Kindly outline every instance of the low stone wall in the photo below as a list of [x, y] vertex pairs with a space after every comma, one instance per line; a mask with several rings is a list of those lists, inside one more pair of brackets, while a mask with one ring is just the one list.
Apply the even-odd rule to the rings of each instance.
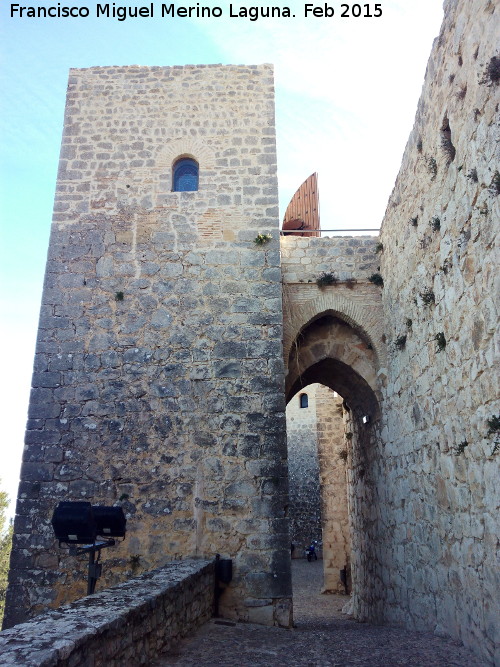
[[0, 633], [1, 666], [26, 665], [33, 667], [77, 667], [87, 665], [112, 667], [122, 665], [132, 666], [147, 664], [186, 634], [212, 617], [214, 597], [214, 562], [205, 560], [173, 562], [161, 568], [144, 574], [134, 579], [44, 614], [27, 623], [20, 624]]

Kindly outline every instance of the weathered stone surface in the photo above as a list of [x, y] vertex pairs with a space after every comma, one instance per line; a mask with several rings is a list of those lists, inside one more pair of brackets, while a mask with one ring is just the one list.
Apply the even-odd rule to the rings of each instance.
[[[104, 664], [112, 666], [150, 664], [158, 654], [176, 644], [179, 639], [203, 624], [212, 616], [214, 601], [214, 563], [207, 561], [186, 561], [170, 564], [107, 590], [43, 614], [32, 620], [0, 633], [0, 651], [3, 666], [16, 665], [78, 667], [90, 664]], [[38, 563], [40, 567], [53, 567], [52, 563], [45, 561], [40, 557]]]
[[[358, 618], [406, 625], [410, 628], [443, 632], [471, 647], [486, 664], [494, 664], [499, 632], [486, 620], [500, 611], [490, 575], [495, 571], [499, 532], [498, 455], [494, 433], [488, 433], [488, 419], [498, 414], [498, 310], [492, 307], [491, 298], [498, 293], [498, 222], [499, 218], [498, 82], [491, 64], [499, 63], [495, 27], [499, 8], [486, 1], [478, 15], [466, 1], [445, 2], [445, 21], [432, 53], [414, 127], [383, 224], [381, 255], [358, 254], [357, 240], [335, 241], [286, 237], [283, 241], [285, 332], [285, 360], [289, 363], [288, 396], [311, 382], [321, 382], [342, 393], [348, 404], [353, 393], [352, 369], [368, 382], [380, 408], [379, 419], [364, 425], [352, 413], [349, 417], [348, 477], [355, 613]], [[376, 289], [360, 280], [348, 292], [341, 282], [319, 291], [314, 282], [320, 271], [332, 271], [340, 278], [350, 270], [375, 272], [379, 265], [385, 287]], [[337, 345], [343, 338], [330, 326], [313, 324], [323, 316], [339, 316], [361, 339], [357, 344]], [[345, 367], [330, 362], [327, 373], [317, 370], [323, 358], [345, 362]], [[372, 359], [358, 357], [363, 342], [374, 351]], [[360, 258], [354, 267], [349, 267], [350, 258]], [[441, 335], [447, 346], [437, 347]]]
[[[255, 595], [250, 575], [268, 575], [274, 581], [271, 555], [276, 548], [288, 548], [287, 530], [264, 521], [252, 528], [253, 544], [239, 530], [242, 518], [275, 516], [286, 504], [286, 457], [283, 401], [268, 401], [269, 395], [283, 394], [282, 318], [272, 66], [265, 65], [253, 68], [233, 66], [92, 68], [71, 71], [38, 345], [27, 436], [28, 450], [22, 482], [43, 482], [43, 504], [33, 486], [17, 507], [16, 531], [36, 514], [32, 538], [51, 536], [50, 518], [57, 501], [86, 498], [97, 504], [123, 504], [128, 519], [127, 538], [102, 560], [113, 559], [113, 569], [104, 567], [105, 586], [130, 576], [130, 557], [140, 555], [139, 569], [149, 570], [167, 559], [185, 555], [234, 557], [249, 552], [260, 557], [237, 564], [231, 593], [221, 600], [221, 612], [235, 618], [247, 618], [243, 601]], [[53, 543], [43, 558], [13, 549], [10, 587], [28, 586], [38, 567], [50, 568], [55, 552], [61, 556], [51, 588], [31, 590], [27, 616], [82, 595], [84, 587], [71, 559]], [[172, 166], [178, 157], [191, 154], [199, 163], [199, 191], [172, 193]], [[278, 484], [271, 483], [266, 471], [246, 470], [246, 461], [270, 451]], [[26, 597], [9, 595], [6, 624], [19, 619]], [[271, 242], [261, 249], [252, 242], [258, 233], [272, 233]], [[274, 591], [280, 599], [287, 588], [286, 581]], [[291, 575], [280, 569], [280, 580]], [[243, 142], [231, 149], [233, 138]]]
[[[491, 187], [499, 166], [498, 121], [498, 80], [490, 78], [488, 66], [498, 54], [499, 4], [485, 2], [474, 8], [465, 0], [446, 0], [444, 25], [434, 44], [415, 121], [381, 230], [384, 319], [388, 345], [387, 386], [383, 388], [382, 449], [378, 448], [374, 502], [385, 507], [380, 519], [378, 561], [381, 571], [388, 567], [382, 591], [359, 582], [366, 593], [360, 596], [358, 611], [361, 617], [370, 618], [376, 598], [387, 599], [380, 616], [388, 622], [405, 623], [411, 628], [442, 631], [471, 647], [486, 664], [493, 664], [499, 631], [485, 620], [491, 609], [500, 618], [499, 599], [490, 574], [497, 570], [499, 523], [498, 453], [494, 455], [494, 436], [488, 433], [487, 420], [498, 413], [498, 310], [491, 309], [490, 298], [498, 293], [498, 229], [500, 199], [498, 187]], [[427, 289], [435, 298], [426, 306], [422, 297]], [[436, 336], [442, 333], [447, 346], [439, 350]], [[404, 334], [407, 340], [401, 349], [395, 342]]]

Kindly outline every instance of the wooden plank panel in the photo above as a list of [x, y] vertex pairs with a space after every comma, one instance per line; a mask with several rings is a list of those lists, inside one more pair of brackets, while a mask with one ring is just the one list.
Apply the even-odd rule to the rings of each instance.
[[282, 230], [296, 230], [298, 231], [290, 231], [290, 234], [309, 237], [314, 236], [321, 236], [319, 231], [304, 233], [298, 230], [319, 230], [320, 226], [319, 209], [319, 196], [317, 178], [317, 173], [313, 173], [306, 179], [298, 189], [292, 198], [287, 208], [283, 221]]

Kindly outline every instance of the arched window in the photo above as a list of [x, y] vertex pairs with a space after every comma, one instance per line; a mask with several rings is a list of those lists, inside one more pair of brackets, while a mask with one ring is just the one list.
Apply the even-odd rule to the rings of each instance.
[[304, 393], [300, 395], [300, 408], [308, 408], [308, 395], [305, 393]]
[[198, 183], [199, 165], [193, 158], [181, 158], [173, 165], [173, 191], [182, 192], [198, 190]]

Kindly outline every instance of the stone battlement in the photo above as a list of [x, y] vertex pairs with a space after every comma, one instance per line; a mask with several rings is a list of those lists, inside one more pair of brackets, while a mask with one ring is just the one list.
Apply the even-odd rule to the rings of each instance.
[[370, 275], [377, 272], [380, 262], [380, 258], [376, 252], [378, 237], [370, 236], [346, 236], [311, 238], [288, 235], [280, 238], [281, 257], [283, 281], [286, 284], [315, 282], [322, 272], [333, 272], [340, 281], [344, 281], [352, 279], [361, 282], [366, 282]]

